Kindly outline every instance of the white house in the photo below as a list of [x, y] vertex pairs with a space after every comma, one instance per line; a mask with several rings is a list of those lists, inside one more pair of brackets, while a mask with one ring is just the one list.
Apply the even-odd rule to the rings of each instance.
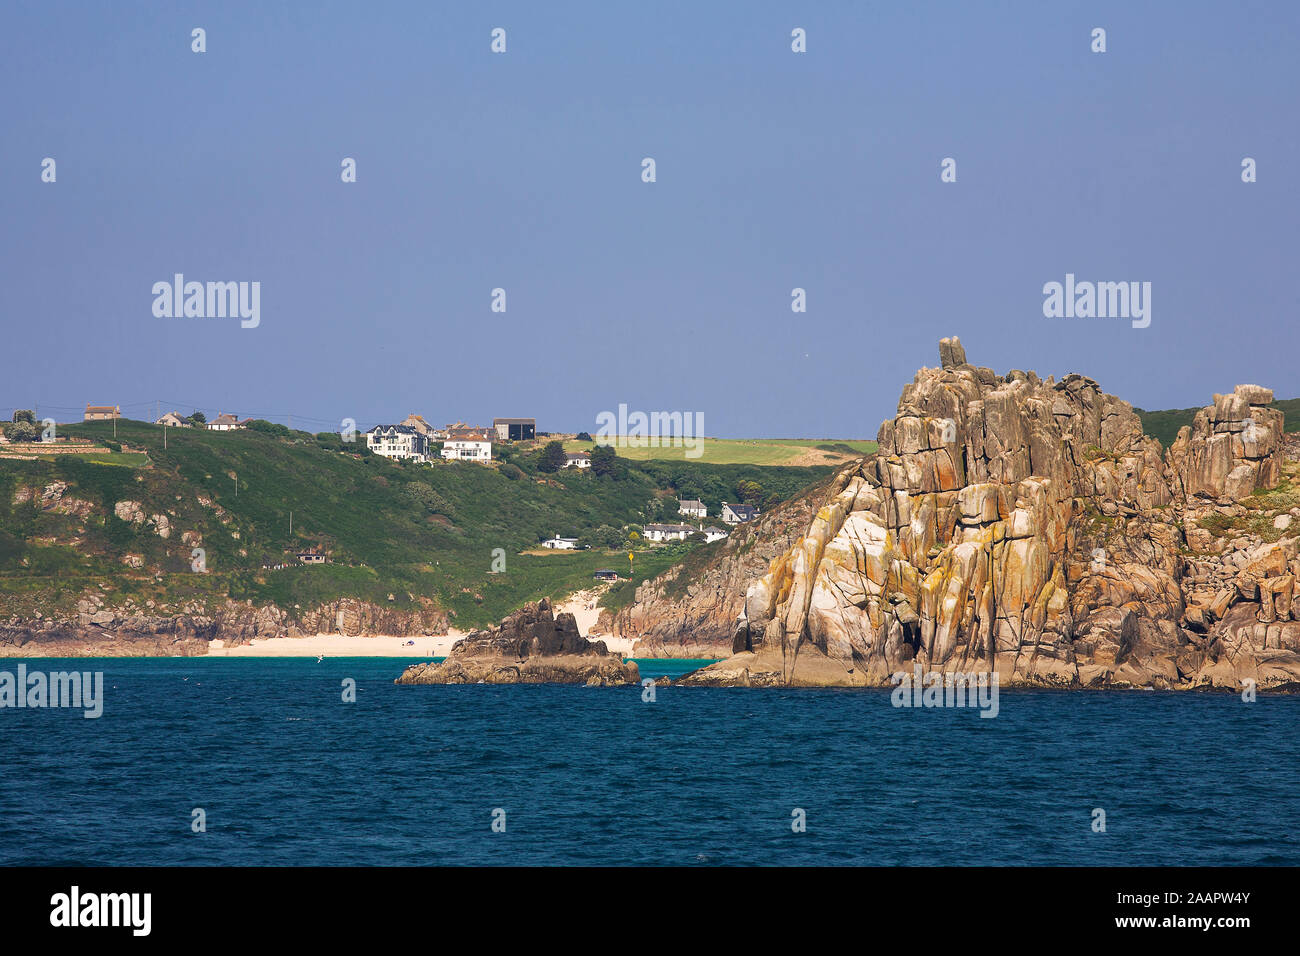
[[729, 524], [738, 524], [752, 519], [760, 513], [758, 509], [748, 504], [730, 504], [723, 501], [721, 517], [723, 521]]
[[556, 550], [573, 550], [577, 548], [577, 538], [570, 538], [557, 536], [547, 540], [542, 543], [543, 547]]
[[164, 414], [160, 418], [156, 420], [155, 424], [165, 425], [169, 427], [182, 428], [189, 427], [188, 423], [180, 416], [178, 412], [173, 411]]
[[688, 525], [680, 524], [646, 524], [643, 529], [644, 536], [647, 540], [658, 542], [677, 540], [683, 540], [695, 530]]
[[711, 543], [729, 536], [728, 532], [715, 526], [710, 526], [706, 528], [701, 527], [701, 532], [706, 536], [706, 543]]
[[427, 438], [410, 425], [377, 425], [366, 432], [368, 448], [376, 454], [393, 459], [413, 459], [419, 461], [427, 461], [429, 447]]
[[684, 499], [679, 501], [679, 511], [681, 515], [689, 517], [702, 518], [707, 517], [707, 507], [699, 500]]
[[237, 430], [244, 427], [235, 415], [227, 413], [223, 413], [216, 416], [218, 417], [205, 425], [208, 430], [221, 431]]
[[442, 457], [448, 459], [485, 462], [491, 460], [492, 432], [485, 429], [452, 427], [448, 429], [447, 439], [443, 442]]
[[587, 469], [591, 467], [591, 456], [589, 452], [580, 452], [576, 453], [567, 453], [565, 467], [572, 468]]

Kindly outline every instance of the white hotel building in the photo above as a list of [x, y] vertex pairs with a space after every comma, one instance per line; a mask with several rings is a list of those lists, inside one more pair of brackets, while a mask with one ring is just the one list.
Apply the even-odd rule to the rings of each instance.
[[427, 438], [411, 426], [403, 425], [378, 425], [366, 432], [368, 448], [375, 454], [394, 459], [413, 459], [420, 461], [427, 461], [429, 445]]

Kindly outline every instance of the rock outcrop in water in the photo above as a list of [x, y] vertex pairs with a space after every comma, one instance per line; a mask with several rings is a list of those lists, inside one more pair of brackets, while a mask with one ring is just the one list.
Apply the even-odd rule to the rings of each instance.
[[473, 632], [455, 644], [447, 658], [440, 663], [423, 663], [409, 666], [394, 683], [401, 684], [528, 683], [578, 683], [591, 686], [637, 684], [640, 678], [636, 664], [610, 652], [602, 641], [593, 642], [581, 637], [574, 616], [570, 613], [554, 614], [548, 600], [527, 605], [508, 617], [496, 628]]
[[1300, 682], [1300, 612], [1293, 583], [1300, 571], [1296, 539], [1282, 534], [1300, 512], [1296, 468], [1282, 456], [1282, 418], [1268, 389], [1246, 385], [1214, 400], [1163, 455], [1130, 406], [1079, 374], [1056, 382], [1015, 370], [1004, 376], [969, 364], [958, 339], [940, 343], [941, 368], [921, 370], [903, 392], [896, 417], [879, 429], [879, 452], [838, 473], [827, 502], [800, 538], [748, 590], [731, 658], [684, 678], [680, 683], [747, 684], [887, 685], [897, 671], [997, 672], [1001, 683], [1072, 687], [1240, 688], [1247, 679], [1266, 689]]

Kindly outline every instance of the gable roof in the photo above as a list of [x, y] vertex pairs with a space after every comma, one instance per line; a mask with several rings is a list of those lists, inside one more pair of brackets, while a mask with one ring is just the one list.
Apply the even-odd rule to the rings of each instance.
[[209, 425], [218, 424], [241, 424], [235, 415], [228, 413], [222, 413], [215, 419], [208, 423]]

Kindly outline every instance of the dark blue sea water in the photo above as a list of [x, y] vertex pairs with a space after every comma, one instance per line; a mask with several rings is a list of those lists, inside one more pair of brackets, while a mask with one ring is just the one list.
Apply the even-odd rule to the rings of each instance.
[[[1084, 693], [1002, 690], [998, 718], [981, 720], [976, 710], [895, 710], [886, 691], [660, 688], [654, 703], [642, 702], [642, 690], [557, 686], [394, 686], [405, 659], [207, 659], [27, 660], [29, 669], [100, 669], [106, 674], [104, 716], [88, 721], [77, 711], [0, 709], [0, 864], [135, 864], [1300, 864], [1300, 699], [1141, 692]], [[357, 681], [356, 703], [341, 702], [341, 680]], [[1091, 831], [1093, 808], [1106, 810], [1107, 833]], [[191, 832], [193, 809], [206, 811], [207, 833]], [[791, 832], [793, 809], [806, 811], [807, 832]], [[677, 661], [643, 667], [647, 676], [681, 669]], [[505, 809], [506, 833], [491, 831], [493, 809]]]

